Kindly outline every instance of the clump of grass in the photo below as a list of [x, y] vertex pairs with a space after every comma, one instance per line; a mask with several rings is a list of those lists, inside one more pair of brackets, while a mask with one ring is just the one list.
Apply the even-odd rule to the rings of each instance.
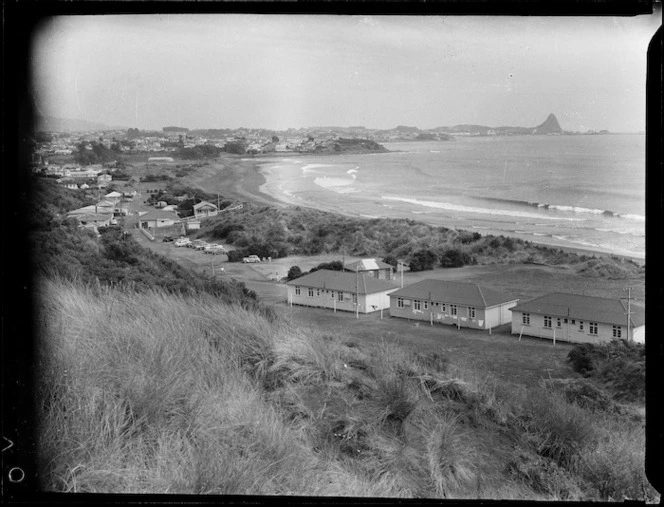
[[644, 403], [645, 399], [645, 345], [620, 340], [616, 340], [605, 344], [583, 344], [575, 346], [568, 354], [567, 361], [572, 367], [576, 371], [598, 383], [611, 392], [615, 398], [619, 400]]
[[[182, 296], [159, 290], [136, 291], [45, 279], [39, 291], [40, 328], [38, 392], [40, 471], [44, 490], [72, 492], [376, 496], [468, 498], [484, 493], [515, 498], [602, 499], [651, 495], [629, 485], [644, 482], [640, 451], [644, 434], [628, 420], [614, 426], [558, 393], [541, 388], [516, 390], [514, 386], [498, 382], [466, 366], [450, 365], [440, 353], [424, 356], [392, 343], [349, 347], [342, 337], [324, 334], [313, 327], [298, 326], [278, 315], [268, 318], [247, 307], [223, 304], [210, 295]], [[482, 487], [481, 469], [487, 450], [479, 447], [475, 436], [491, 442], [497, 423], [514, 438], [525, 457], [500, 454], [505, 466]], [[629, 435], [630, 445], [618, 445], [622, 433]]]

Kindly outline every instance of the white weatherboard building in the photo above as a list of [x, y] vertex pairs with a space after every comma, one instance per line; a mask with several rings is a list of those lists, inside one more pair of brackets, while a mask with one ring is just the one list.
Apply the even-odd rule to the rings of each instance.
[[361, 274], [365, 274], [369, 276], [384, 280], [392, 280], [394, 267], [389, 264], [372, 258], [370, 259], [362, 259], [354, 262], [348, 263], [344, 266], [344, 270], [352, 272], [358, 272]]
[[572, 294], [552, 293], [520, 304], [512, 308], [512, 333], [522, 335], [552, 339], [577, 343], [605, 343], [615, 339], [621, 339], [641, 343], [645, 343], [645, 312], [642, 307], [635, 305], [630, 306], [631, 318], [628, 328], [627, 312], [627, 304], [618, 299], [613, 299]]
[[511, 321], [509, 310], [517, 304], [518, 300], [495, 290], [477, 285], [473, 283], [428, 279], [413, 284], [398, 290], [390, 294], [390, 316], [458, 326], [468, 328], [488, 330]]
[[359, 274], [321, 269], [288, 282], [288, 300], [291, 304], [363, 313], [369, 313], [389, 307], [389, 293], [398, 289], [396, 286], [388, 282]]

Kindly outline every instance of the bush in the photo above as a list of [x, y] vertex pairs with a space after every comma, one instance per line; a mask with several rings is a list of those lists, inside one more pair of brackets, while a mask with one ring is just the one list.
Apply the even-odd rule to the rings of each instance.
[[460, 267], [469, 264], [473, 263], [472, 257], [468, 254], [458, 249], [449, 249], [442, 254], [440, 263], [441, 267], [449, 268]]
[[435, 252], [430, 250], [424, 249], [418, 251], [414, 253], [412, 257], [409, 265], [411, 271], [415, 272], [427, 270], [431, 270], [435, 265], [437, 258]]
[[298, 278], [303, 275], [303, 274], [301, 270], [298, 266], [292, 266], [288, 271], [287, 276], [287, 280], [290, 281], [294, 279]]

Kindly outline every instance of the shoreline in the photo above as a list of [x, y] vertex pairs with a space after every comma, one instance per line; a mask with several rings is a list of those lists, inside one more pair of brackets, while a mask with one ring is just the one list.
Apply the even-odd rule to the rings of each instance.
[[[247, 200], [256, 203], [282, 207], [301, 207], [314, 209], [352, 218], [369, 219], [370, 215], [363, 215], [358, 212], [345, 212], [338, 207], [305, 201], [299, 202], [269, 187], [269, 182], [261, 170], [261, 164], [267, 163], [258, 158], [247, 160], [244, 156], [243, 159], [238, 158], [226, 159], [230, 164], [224, 164], [224, 176], [220, 177], [219, 173], [215, 173], [213, 177], [216, 181], [210, 181], [210, 187], [215, 186], [218, 191], [229, 196]], [[530, 243], [574, 254], [601, 257], [616, 257], [631, 260], [641, 264], [645, 264], [645, 258], [579, 247], [563, 246], [530, 240]], [[441, 225], [418, 218], [408, 218], [418, 222], [436, 227]], [[451, 227], [452, 229], [469, 231], [470, 229]], [[397, 218], [395, 217], [381, 216], [380, 218]], [[497, 236], [501, 234], [486, 233]], [[502, 234], [505, 238], [510, 236]]]

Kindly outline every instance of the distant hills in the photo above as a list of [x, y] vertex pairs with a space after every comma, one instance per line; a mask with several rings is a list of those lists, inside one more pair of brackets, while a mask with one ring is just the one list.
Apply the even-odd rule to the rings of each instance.
[[77, 132], [98, 131], [121, 130], [126, 130], [128, 127], [116, 126], [109, 126], [101, 123], [78, 119], [66, 119], [40, 115], [35, 116], [35, 130], [39, 131], [54, 132]]
[[482, 135], [536, 135], [561, 134], [564, 132], [554, 114], [552, 112], [543, 123], [535, 127], [504, 126], [496, 127], [491, 127], [480, 125], [474, 125], [464, 124], [451, 127], [440, 127], [431, 130], [440, 132], [453, 134]]
[[[372, 137], [377, 140], [394, 140], [398, 139], [409, 140], [446, 140], [456, 135], [537, 135], [560, 134], [564, 133], [555, 115], [551, 113], [541, 125], [533, 127], [507, 126], [492, 127], [473, 124], [462, 124], [449, 127], [443, 126], [429, 129], [400, 125], [391, 129], [368, 129], [362, 126], [344, 127], [313, 127], [297, 129], [297, 132], [335, 132], [339, 135], [366, 136]], [[110, 126], [100, 123], [77, 119], [66, 119], [44, 116], [37, 116], [35, 124], [36, 130], [54, 132], [75, 132], [117, 130], [127, 130], [127, 127]], [[234, 131], [244, 129], [197, 129], [188, 133], [200, 135], [204, 134], [231, 135]], [[186, 132], [188, 129], [181, 127], [164, 127], [164, 132], [177, 130]], [[263, 131], [267, 133], [278, 132], [267, 129], [249, 129]]]

